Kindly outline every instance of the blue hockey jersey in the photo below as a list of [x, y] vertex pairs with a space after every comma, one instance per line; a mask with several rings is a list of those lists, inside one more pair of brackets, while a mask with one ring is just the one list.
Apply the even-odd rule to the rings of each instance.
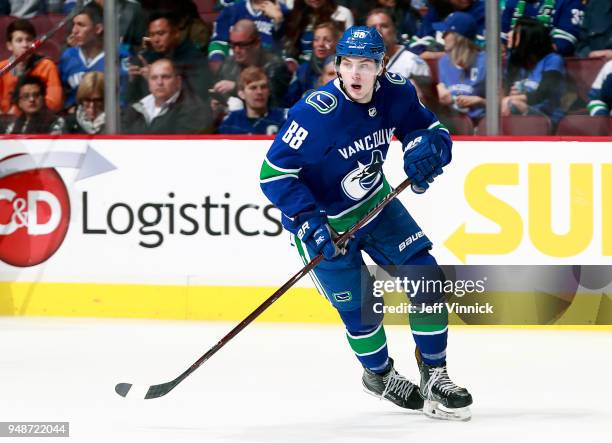
[[[223, 60], [229, 53], [229, 36], [230, 28], [238, 21], [244, 19], [252, 20], [256, 25], [263, 48], [270, 51], [280, 51], [278, 40], [283, 34], [284, 30], [284, 23], [277, 27], [273, 21], [267, 16], [263, 12], [254, 10], [250, 1], [246, 0], [225, 7], [215, 21], [212, 36], [208, 48], [208, 57], [212, 60]], [[285, 5], [281, 3], [280, 7], [282, 12], [285, 17], [290, 13]]]
[[[352, 101], [342, 90], [338, 79], [319, 88], [300, 100], [290, 111], [286, 122], [279, 132], [269, 150], [261, 168], [260, 179], [262, 190], [269, 199], [283, 214], [283, 221], [302, 212], [313, 210], [325, 210], [331, 226], [339, 233], [347, 230], [372, 209], [390, 192], [390, 186], [383, 173], [382, 168], [393, 135], [403, 141], [409, 134], [422, 129], [438, 130], [450, 147], [450, 137], [447, 130], [440, 124], [435, 115], [421, 104], [411, 83], [398, 74], [386, 73], [378, 79], [372, 101], [366, 105]], [[450, 149], [442, 160], [445, 165], [450, 161]]]
[[[64, 107], [68, 108], [76, 104], [76, 92], [84, 75], [89, 72], [100, 72], [104, 73], [104, 51], [96, 57], [88, 62], [79, 47], [70, 47], [63, 52], [60, 59], [59, 66], [60, 76], [65, 96]], [[119, 63], [120, 75], [120, 94], [123, 98], [123, 91], [126, 84], [128, 75], [127, 68], [129, 53], [122, 47], [119, 52], [120, 64]]]
[[[472, 67], [467, 70], [462, 69], [453, 64], [448, 53], [438, 60], [439, 81], [445, 85], [453, 97], [465, 95], [485, 97], [486, 63], [486, 52], [480, 51], [477, 56]], [[484, 106], [478, 106], [465, 109], [453, 105], [454, 109], [462, 113], [466, 113], [473, 119], [481, 118], [484, 114], [485, 110]]]
[[600, 115], [606, 116], [610, 114], [610, 110], [612, 107], [612, 60], [610, 60], [601, 69], [593, 83], [589, 95], [589, 101], [587, 108], [591, 116]]
[[[555, 0], [555, 7], [553, 11], [544, 11], [544, 1], [538, 0], [536, 1], [526, 1], [523, 15], [529, 17], [535, 17], [541, 14], [552, 14], [552, 23], [551, 36], [556, 47], [556, 52], [565, 56], [574, 54], [576, 44], [581, 31], [581, 27], [584, 16], [584, 5], [582, 0]], [[505, 7], [502, 13], [501, 25], [502, 37], [505, 40], [511, 27], [512, 18], [519, 0], [507, 0]]]
[[[412, 37], [408, 46], [411, 52], [419, 54], [425, 51], [438, 40], [437, 33], [441, 40], [441, 34], [433, 28], [433, 24], [439, 22], [444, 21], [445, 17], [441, 17], [435, 7], [430, 6], [427, 13], [423, 18], [416, 36]], [[477, 24], [477, 42], [484, 45], [485, 13], [485, 5], [483, 0], [474, 0], [473, 4], [466, 10], [460, 11], [471, 15], [475, 20]]]
[[251, 134], [272, 135], [277, 134], [280, 128], [285, 123], [286, 117], [286, 113], [285, 109], [279, 108], [272, 108], [266, 115], [260, 118], [248, 118], [246, 109], [243, 109], [231, 112], [225, 117], [220, 126], [218, 132], [222, 134]]

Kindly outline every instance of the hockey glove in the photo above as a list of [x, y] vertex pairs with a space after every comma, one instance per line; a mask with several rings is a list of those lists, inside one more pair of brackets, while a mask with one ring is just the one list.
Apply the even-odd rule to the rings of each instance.
[[436, 131], [426, 130], [412, 132], [404, 141], [404, 169], [407, 175], [412, 181], [411, 188], [416, 193], [422, 193], [426, 191], [435, 178], [442, 173], [443, 159], [442, 155], [447, 146], [443, 139]]
[[298, 239], [307, 245], [318, 254], [323, 253], [325, 259], [330, 260], [346, 252], [345, 249], [338, 248], [333, 241], [338, 236], [329, 225], [324, 211], [311, 211], [300, 214], [293, 219], [290, 226], [288, 226], [289, 230], [298, 237]]

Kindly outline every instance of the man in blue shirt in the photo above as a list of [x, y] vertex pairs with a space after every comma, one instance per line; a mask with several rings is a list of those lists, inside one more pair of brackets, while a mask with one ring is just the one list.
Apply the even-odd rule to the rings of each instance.
[[[362, 382], [367, 392], [408, 409], [422, 410], [430, 417], [465, 421], [471, 417], [468, 406], [473, 402], [469, 392], [451, 382], [446, 369], [446, 352], [448, 313], [443, 303], [444, 293], [411, 293], [412, 304], [417, 310], [409, 315], [421, 376], [420, 388], [398, 374], [388, 353], [382, 313], [374, 308], [373, 290], [374, 279], [368, 272], [362, 274], [363, 250], [378, 264], [391, 266], [401, 274], [409, 268], [428, 280], [441, 274], [433, 256], [428, 253], [432, 244], [398, 199], [393, 200], [346, 244], [338, 245], [333, 242], [337, 234], [348, 230], [376, 206], [392, 190], [381, 169], [394, 134], [404, 145], [404, 169], [411, 179], [413, 192], [423, 193], [451, 159], [451, 140], [448, 132], [431, 112], [419, 102], [414, 86], [401, 75], [384, 72], [385, 44], [375, 28], [356, 26], [347, 29], [336, 47], [336, 70], [339, 77], [307, 95], [291, 108], [288, 117], [269, 150], [261, 168], [260, 181], [263, 192], [282, 213], [283, 226], [293, 234], [296, 247], [305, 262], [321, 253], [325, 257], [311, 275], [318, 289], [336, 309], [345, 325], [348, 343], [364, 369]], [[430, 313], [433, 305], [444, 308], [438, 313]]]
[[281, 108], [269, 108], [268, 103], [270, 96], [269, 80], [265, 72], [259, 67], [251, 66], [241, 72], [238, 84], [238, 94], [244, 103], [244, 109], [234, 111], [228, 114], [220, 125], [218, 132], [222, 134], [255, 134], [272, 135], [278, 133], [279, 128], [286, 122], [286, 111]]

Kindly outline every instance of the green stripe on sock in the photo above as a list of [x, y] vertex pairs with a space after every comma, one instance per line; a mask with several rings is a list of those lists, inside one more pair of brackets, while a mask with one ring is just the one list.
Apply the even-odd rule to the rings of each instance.
[[417, 313], [417, 312], [409, 314], [409, 321], [412, 330], [418, 332], [436, 332], [442, 330], [448, 326], [448, 312], [445, 305], [442, 305], [442, 310], [430, 313], [426, 312]]
[[351, 347], [355, 354], [359, 356], [375, 352], [386, 344], [386, 337], [384, 329], [381, 325], [375, 334], [369, 336], [363, 337], [351, 337], [347, 332], [347, 338]]

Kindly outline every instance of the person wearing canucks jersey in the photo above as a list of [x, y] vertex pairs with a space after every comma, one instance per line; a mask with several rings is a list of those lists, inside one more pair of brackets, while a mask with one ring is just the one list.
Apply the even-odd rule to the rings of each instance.
[[417, 349], [416, 355], [421, 375], [419, 387], [397, 373], [388, 352], [382, 314], [373, 314], [372, 278], [368, 273], [362, 285], [363, 250], [379, 265], [415, 268], [439, 272], [435, 259], [429, 252], [431, 242], [399, 201], [393, 200], [346, 244], [335, 245], [336, 234], [347, 230], [380, 202], [392, 190], [381, 169], [394, 134], [404, 146], [404, 169], [411, 180], [413, 192], [423, 193], [451, 160], [451, 138], [432, 112], [419, 103], [414, 86], [402, 76], [384, 71], [385, 43], [376, 29], [363, 26], [354, 26], [346, 30], [336, 47], [336, 78], [303, 98], [290, 109], [287, 120], [268, 151], [260, 172], [261, 188], [270, 201], [282, 212], [282, 224], [291, 233], [300, 254], [305, 261], [322, 252], [324, 259], [311, 274], [318, 289], [337, 310], [345, 326], [349, 344], [364, 369], [362, 383], [367, 392], [408, 409], [421, 410], [430, 417], [457, 420], [469, 420], [472, 398], [468, 391], [454, 384], [448, 376], [446, 361], [448, 313], [428, 314], [425, 307], [442, 301], [443, 294], [412, 294], [411, 303], [419, 308], [409, 319]]

